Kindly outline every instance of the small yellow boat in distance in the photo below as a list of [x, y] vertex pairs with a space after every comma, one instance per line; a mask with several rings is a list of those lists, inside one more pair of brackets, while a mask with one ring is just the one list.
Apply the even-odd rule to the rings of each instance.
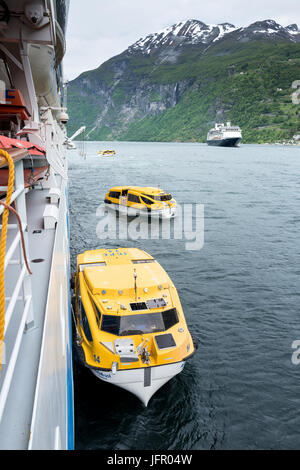
[[154, 393], [173, 377], [182, 371], [186, 361], [195, 353], [195, 346], [187, 325], [176, 288], [166, 272], [154, 258], [142, 250], [134, 248], [120, 248], [116, 249], [101, 249], [85, 252], [77, 256], [77, 271], [75, 281], [75, 292], [76, 306], [75, 310], [77, 339], [76, 346], [83, 363], [100, 379], [120, 387], [136, 395], [146, 407]]
[[151, 187], [125, 186], [114, 186], [105, 196], [104, 201], [107, 207], [129, 216], [142, 215], [161, 218], [173, 218], [176, 214], [176, 209], [177, 205], [175, 199], [168, 193], [159, 188]]
[[112, 156], [116, 154], [117, 153], [113, 150], [102, 150], [104, 151], [99, 151], [98, 154], [104, 156]]

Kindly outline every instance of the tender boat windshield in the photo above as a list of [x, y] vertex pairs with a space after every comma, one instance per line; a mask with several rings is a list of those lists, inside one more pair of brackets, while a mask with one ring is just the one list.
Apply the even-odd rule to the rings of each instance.
[[162, 194], [164, 195], [152, 196], [149, 195], [150, 198], [151, 196], [154, 200], [159, 201], [168, 201], [172, 199], [172, 195], [170, 194]]
[[163, 195], [161, 197], [161, 201], [168, 201], [172, 199], [172, 195], [168, 194]]
[[142, 200], [145, 204], [149, 204], [150, 205], [154, 204], [154, 201], [151, 200], [144, 196], [140, 196]]
[[159, 332], [167, 330], [179, 322], [176, 308], [173, 308], [166, 311], [154, 313], [121, 316], [113, 315], [103, 315], [101, 326], [101, 330], [117, 336], [124, 336]]

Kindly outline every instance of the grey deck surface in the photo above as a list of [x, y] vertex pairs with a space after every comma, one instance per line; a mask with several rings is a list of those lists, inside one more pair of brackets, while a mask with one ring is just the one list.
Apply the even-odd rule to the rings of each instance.
[[[48, 202], [47, 198], [48, 190], [31, 190], [26, 196], [27, 214], [28, 220], [29, 260], [41, 259], [45, 260], [38, 263], [29, 262], [33, 273], [31, 277], [34, 315], [34, 324], [24, 332], [21, 346], [11, 387], [0, 428], [0, 449], [27, 449], [28, 443], [37, 374], [39, 361], [44, 320], [44, 316], [47, 297], [55, 230], [44, 230], [42, 217], [45, 206]], [[5, 338], [6, 363], [9, 360], [21, 314], [22, 302], [19, 300]], [[10, 295], [15, 285], [16, 273], [21, 271], [17, 264], [7, 267], [6, 274], [6, 296]], [[7, 250], [10, 246], [12, 235], [17, 232], [13, 229], [8, 231]], [[8, 364], [2, 366], [1, 388]], [[9, 222], [15, 223], [14, 217], [10, 217]], [[42, 232], [34, 234], [34, 230], [42, 230]]]

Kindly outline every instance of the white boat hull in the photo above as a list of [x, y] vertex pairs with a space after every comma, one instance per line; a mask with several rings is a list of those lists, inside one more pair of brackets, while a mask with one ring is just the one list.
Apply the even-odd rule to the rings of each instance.
[[110, 203], [112, 204], [105, 203], [106, 208], [116, 211], [123, 215], [132, 216], [139, 216], [137, 215], [144, 216], [154, 218], [160, 218], [169, 219], [175, 217], [176, 213], [176, 208], [166, 207], [166, 208], [162, 210], [148, 211], [144, 209], [142, 210], [131, 207], [129, 207], [121, 205]]
[[154, 394], [167, 382], [184, 369], [185, 361], [175, 363], [162, 365], [162, 366], [149, 367], [116, 371], [115, 374], [111, 371], [107, 372], [95, 369], [91, 369], [95, 376], [104, 381], [125, 389], [133, 394], [147, 407], [149, 401]]

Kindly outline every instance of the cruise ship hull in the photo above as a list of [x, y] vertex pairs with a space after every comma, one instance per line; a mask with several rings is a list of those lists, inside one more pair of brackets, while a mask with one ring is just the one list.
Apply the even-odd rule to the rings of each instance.
[[207, 140], [207, 144], [211, 146], [233, 147], [238, 147], [241, 141], [241, 138], [226, 138], [224, 139], [217, 139]]

